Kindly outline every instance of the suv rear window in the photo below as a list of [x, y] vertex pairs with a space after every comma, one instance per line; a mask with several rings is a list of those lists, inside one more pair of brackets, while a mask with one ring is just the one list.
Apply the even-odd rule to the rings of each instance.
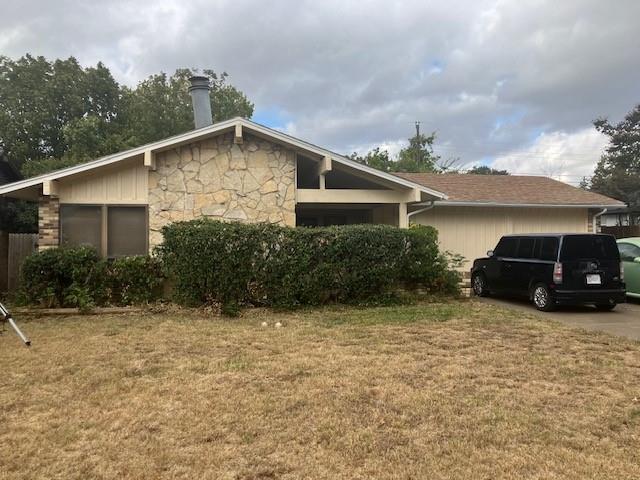
[[616, 242], [612, 236], [604, 235], [572, 235], [563, 237], [561, 256], [561, 261], [568, 261], [586, 259], [609, 260], [619, 260], [619, 254]]

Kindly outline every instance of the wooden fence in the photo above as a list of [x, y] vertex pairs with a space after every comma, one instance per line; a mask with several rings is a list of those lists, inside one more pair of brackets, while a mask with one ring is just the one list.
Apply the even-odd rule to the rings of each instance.
[[[7, 249], [6, 248], [7, 259], [5, 263], [6, 267], [6, 288], [9, 292], [13, 292], [18, 288], [21, 268], [25, 258], [36, 250], [37, 246], [38, 234], [17, 234], [8, 234]], [[4, 275], [5, 271], [1, 271], [0, 274]], [[0, 248], [0, 255], [4, 253]]]
[[601, 232], [604, 233], [614, 235], [617, 239], [621, 238], [634, 237], [640, 237], [640, 225], [632, 225], [628, 226], [601, 226]]

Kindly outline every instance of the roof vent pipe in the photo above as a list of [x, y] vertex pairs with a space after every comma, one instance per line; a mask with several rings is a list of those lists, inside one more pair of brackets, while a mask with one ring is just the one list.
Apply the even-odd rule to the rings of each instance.
[[202, 76], [192, 76], [189, 80], [191, 84], [189, 88], [189, 92], [191, 96], [194, 116], [194, 122], [196, 130], [213, 124], [210, 99], [209, 95], [210, 89], [210, 85], [208, 77]]

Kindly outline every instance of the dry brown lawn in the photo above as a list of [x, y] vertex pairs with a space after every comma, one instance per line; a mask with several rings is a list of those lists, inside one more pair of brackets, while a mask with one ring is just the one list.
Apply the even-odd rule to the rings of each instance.
[[640, 478], [640, 343], [572, 329], [534, 317], [471, 301], [369, 309], [336, 308], [294, 313], [250, 311], [238, 319], [226, 320], [195, 311], [178, 310], [165, 314], [82, 316], [18, 320], [34, 342], [31, 350], [24, 348], [9, 330], [0, 336], [0, 479], [121, 479], [125, 478], [254, 479], [363, 479]]

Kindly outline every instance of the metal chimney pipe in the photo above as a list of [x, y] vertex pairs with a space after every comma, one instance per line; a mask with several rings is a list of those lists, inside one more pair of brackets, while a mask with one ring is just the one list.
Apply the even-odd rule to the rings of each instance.
[[194, 122], [196, 130], [213, 124], [210, 100], [209, 94], [210, 90], [210, 85], [208, 77], [202, 76], [192, 76], [189, 80], [191, 84], [189, 88], [189, 92], [191, 96], [194, 116]]

